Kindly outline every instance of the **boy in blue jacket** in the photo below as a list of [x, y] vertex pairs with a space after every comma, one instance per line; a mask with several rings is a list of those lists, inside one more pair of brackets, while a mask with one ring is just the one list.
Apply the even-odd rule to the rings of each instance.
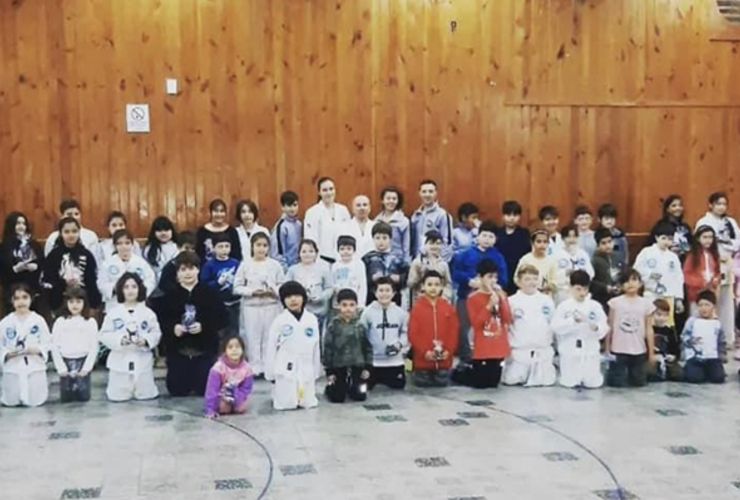
[[222, 337], [229, 336], [235, 336], [239, 334], [240, 301], [240, 297], [234, 294], [233, 289], [236, 273], [240, 263], [238, 260], [230, 257], [231, 243], [229, 236], [226, 232], [214, 234], [212, 241], [214, 248], [213, 257], [209, 258], [203, 266], [200, 273], [200, 281], [207, 287], [218, 294], [228, 313], [228, 325], [221, 333]]
[[477, 240], [475, 245], [456, 256], [452, 264], [452, 278], [457, 287], [457, 308], [459, 320], [459, 338], [458, 355], [461, 363], [469, 363], [471, 359], [471, 351], [469, 338], [470, 324], [467, 312], [467, 298], [472, 289], [477, 289], [479, 285], [477, 274], [477, 264], [487, 258], [496, 264], [498, 271], [498, 284], [503, 288], [507, 287], [509, 275], [506, 262], [501, 254], [494, 246], [496, 242], [496, 225], [491, 221], [486, 221], [480, 225]]
[[281, 194], [280, 199], [283, 214], [271, 231], [270, 242], [270, 257], [281, 264], [285, 273], [293, 265], [298, 263], [299, 259], [298, 253], [301, 239], [302, 239], [302, 222], [298, 219], [299, 199], [298, 195], [292, 191], [286, 191]]

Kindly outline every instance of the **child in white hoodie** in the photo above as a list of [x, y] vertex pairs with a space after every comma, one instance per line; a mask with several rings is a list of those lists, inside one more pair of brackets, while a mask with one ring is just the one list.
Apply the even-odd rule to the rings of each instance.
[[577, 270], [582, 270], [586, 272], [591, 280], [594, 275], [594, 269], [592, 265], [590, 256], [579, 244], [579, 236], [578, 229], [574, 224], [570, 224], [563, 227], [560, 232], [564, 246], [554, 249], [552, 257], [556, 261], [555, 282], [556, 289], [554, 296], [555, 305], [557, 305], [571, 297], [570, 282], [570, 275]]

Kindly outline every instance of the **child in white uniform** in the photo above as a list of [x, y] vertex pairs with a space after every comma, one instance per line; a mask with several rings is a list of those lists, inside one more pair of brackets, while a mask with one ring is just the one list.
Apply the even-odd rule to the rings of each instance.
[[[99, 268], [116, 253], [116, 247], [113, 238], [116, 232], [127, 229], [127, 220], [125, 215], [119, 211], [114, 211], [109, 213], [106, 224], [109, 232], [110, 238], [101, 239], [97, 244], [95, 257]], [[135, 239], [133, 242], [133, 251], [135, 255], [142, 256], [141, 248]]]
[[286, 309], [277, 317], [271, 326], [265, 360], [265, 378], [274, 382], [272, 391], [273, 405], [276, 410], [295, 409], [299, 407], [310, 408], [317, 406], [315, 381], [320, 376], [322, 368], [320, 354], [318, 321], [314, 315], [305, 309], [307, 293], [300, 283], [292, 281], [284, 284], [280, 289], [280, 299]]
[[52, 358], [60, 379], [60, 397], [62, 403], [74, 401], [87, 402], [90, 398], [90, 374], [94, 367], [99, 349], [97, 323], [90, 316], [86, 292], [80, 288], [73, 288], [64, 293], [64, 309], [54, 323], [52, 331]]
[[154, 381], [153, 362], [153, 352], [162, 337], [157, 315], [145, 305], [146, 296], [143, 282], [137, 274], [128, 272], [122, 275], [116, 286], [117, 305], [109, 310], [100, 333], [100, 341], [110, 349], [107, 366], [110, 371], [106, 394], [110, 401], [127, 401], [133, 398], [140, 400], [155, 399], [159, 394]]
[[152, 269], [144, 259], [133, 252], [134, 237], [128, 230], [118, 230], [112, 238], [117, 252], [104, 262], [100, 268], [97, 283], [105, 304], [106, 312], [118, 303], [114, 294], [117, 282], [124, 273], [129, 272], [137, 274], [142, 280], [145, 290], [146, 296], [150, 295], [156, 287], [156, 278]]
[[241, 317], [239, 333], [246, 343], [249, 362], [256, 377], [261, 376], [264, 372], [264, 360], [270, 326], [275, 318], [281, 313], [281, 307], [279, 301], [279, 287], [285, 279], [281, 265], [276, 261], [268, 257], [270, 242], [269, 236], [261, 232], [253, 235], [251, 241], [251, 247], [252, 258], [241, 263], [236, 274], [233, 290], [234, 294], [242, 297], [241, 302]]
[[553, 337], [550, 324], [555, 308], [553, 301], [550, 297], [538, 291], [539, 271], [534, 266], [524, 265], [519, 268], [516, 275], [519, 291], [509, 299], [513, 322], [509, 330], [510, 355], [506, 362], [503, 380], [505, 385], [550, 386], [556, 382], [556, 372], [553, 362], [554, 353], [552, 345]]
[[578, 229], [574, 224], [570, 224], [563, 227], [561, 231], [561, 235], [563, 243], [563, 247], [555, 250], [552, 256], [556, 263], [555, 278], [555, 289], [554, 299], [556, 306], [570, 297], [570, 274], [577, 270], [583, 270], [588, 274], [589, 278], [593, 278], [594, 274], [594, 269], [591, 262], [591, 258], [585, 250], [579, 246], [579, 240]]
[[0, 361], [3, 370], [1, 403], [5, 406], [41, 406], [48, 398], [48, 383], [46, 373], [46, 364], [51, 343], [51, 337], [45, 320], [38, 314], [30, 310], [32, 299], [32, 291], [27, 285], [22, 283], [14, 286], [11, 295], [14, 312], [4, 318], [0, 323]]
[[560, 358], [560, 385], [571, 387], [583, 386], [587, 388], [597, 388], [603, 386], [604, 380], [601, 369], [600, 340], [604, 338], [608, 332], [608, 322], [602, 306], [589, 296], [590, 277], [584, 270], [576, 270], [570, 275], [571, 297], [558, 305], [552, 321], [552, 328], [557, 338], [557, 347]]

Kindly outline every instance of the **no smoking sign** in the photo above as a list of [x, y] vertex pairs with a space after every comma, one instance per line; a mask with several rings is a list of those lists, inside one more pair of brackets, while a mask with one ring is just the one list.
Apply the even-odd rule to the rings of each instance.
[[150, 113], [148, 104], [126, 104], [126, 124], [128, 133], [150, 133]]

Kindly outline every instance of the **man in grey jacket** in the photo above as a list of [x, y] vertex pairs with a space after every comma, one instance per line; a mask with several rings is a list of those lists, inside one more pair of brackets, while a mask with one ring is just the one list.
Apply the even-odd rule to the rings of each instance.
[[446, 210], [439, 206], [437, 199], [437, 185], [434, 180], [426, 179], [421, 181], [419, 191], [422, 204], [411, 216], [411, 259], [415, 258], [422, 250], [425, 240], [425, 236], [428, 231], [435, 230], [443, 236], [442, 258], [448, 263], [452, 257], [452, 244], [453, 222], [452, 218]]

